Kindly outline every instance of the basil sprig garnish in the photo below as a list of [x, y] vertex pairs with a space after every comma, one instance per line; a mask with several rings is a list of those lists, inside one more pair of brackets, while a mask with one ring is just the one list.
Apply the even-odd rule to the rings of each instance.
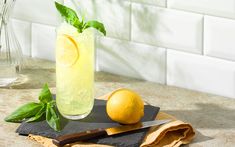
[[5, 121], [8, 122], [12, 122], [17, 123], [25, 121], [28, 122], [34, 122], [38, 121], [45, 120], [47, 121], [48, 125], [56, 131], [60, 131], [61, 129], [60, 122], [60, 118], [58, 113], [56, 110], [56, 104], [49, 89], [47, 84], [45, 84], [42, 89], [39, 95], [39, 103], [31, 102], [24, 105], [15, 110], [15, 111], [5, 118]]
[[79, 33], [81, 33], [86, 29], [91, 27], [96, 29], [105, 35], [106, 35], [106, 31], [104, 25], [101, 23], [95, 20], [93, 20], [85, 22], [82, 16], [82, 20], [80, 20], [76, 12], [72, 9], [63, 5], [58, 3], [59, 2], [55, 2], [55, 5], [57, 9], [60, 13], [63, 18], [64, 18], [66, 22], [75, 27]]

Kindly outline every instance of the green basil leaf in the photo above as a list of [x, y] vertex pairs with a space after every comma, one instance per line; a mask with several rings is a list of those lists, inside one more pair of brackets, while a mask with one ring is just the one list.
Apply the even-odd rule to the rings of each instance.
[[50, 127], [54, 129], [55, 131], [59, 131], [61, 130], [60, 121], [59, 115], [57, 114], [55, 106], [55, 102], [53, 101], [47, 104], [46, 113], [46, 120]]
[[55, 2], [55, 5], [57, 9], [60, 13], [63, 18], [64, 18], [66, 22], [77, 28], [80, 33], [81, 33], [82, 29], [82, 27], [83, 23], [81, 22], [80, 22], [79, 18], [74, 10], [70, 8], [60, 4], [57, 2]]
[[28, 103], [20, 107], [11, 114], [4, 119], [7, 122], [21, 122], [27, 118], [29, 118], [33, 116], [38, 113], [43, 106], [42, 104], [38, 103], [30, 102], [32, 103]]
[[88, 21], [85, 25], [84, 29], [86, 29], [90, 27], [92, 27], [96, 29], [102, 33], [103, 33], [105, 37], [106, 33], [106, 31], [104, 25], [101, 23], [97, 21], [93, 20], [92, 21]]
[[84, 17], [83, 15], [80, 22], [80, 20], [76, 12], [72, 9], [63, 5], [58, 3], [59, 2], [55, 2], [55, 5], [57, 9], [60, 13], [61, 15], [65, 20], [65, 21], [76, 28], [77, 28], [78, 32], [81, 33], [86, 29], [90, 27], [92, 27], [96, 29], [105, 35], [106, 35], [106, 31], [104, 26], [103, 24], [99, 22], [94, 20], [86, 22], [84, 22]]
[[39, 100], [43, 103], [47, 103], [53, 100], [53, 98], [51, 93], [47, 84], [45, 84], [39, 95]]
[[45, 103], [41, 109], [40, 109], [36, 115], [30, 118], [25, 122], [29, 122], [27, 123], [32, 122], [34, 122], [40, 120], [44, 117], [43, 121], [44, 119], [45, 121], [45, 115], [44, 115], [46, 112], [46, 105]]

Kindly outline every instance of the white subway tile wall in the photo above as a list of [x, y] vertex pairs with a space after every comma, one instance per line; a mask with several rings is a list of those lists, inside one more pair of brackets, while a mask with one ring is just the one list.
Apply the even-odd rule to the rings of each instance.
[[204, 29], [205, 27], [204, 34], [204, 44], [205, 54], [209, 56], [219, 57], [222, 58], [235, 61], [235, 20], [233, 20], [222, 18], [209, 16], [205, 16], [205, 24]]
[[104, 0], [90, 1], [84, 0], [86, 1], [68, 0], [70, 1], [65, 1], [65, 5], [67, 2], [70, 7], [72, 4], [75, 9], [76, 7], [79, 13], [82, 9], [85, 14], [85, 18], [90, 19], [95, 19], [104, 23], [106, 27], [107, 35], [108, 37], [112, 37], [117, 38], [129, 40], [130, 32], [130, 6], [130, 2], [129, 1], [111, 0]]
[[186, 12], [173, 10], [162, 8], [151, 6], [145, 6], [141, 4], [132, 4], [132, 28], [131, 32], [132, 40], [138, 42], [160, 46], [168, 48], [172, 48], [189, 52], [198, 53], [202, 53], [202, 28], [203, 16], [199, 14], [188, 13]]
[[165, 75], [166, 75], [165, 71], [166, 67], [165, 63], [166, 59], [166, 50], [163, 48], [156, 47], [143, 44], [135, 43], [127, 41], [120, 40], [108, 38], [101, 37], [97, 39], [99, 43], [97, 47], [97, 52], [99, 64], [99, 70], [106, 71], [117, 74], [147, 80], [161, 83], [165, 85]]
[[55, 61], [55, 47], [56, 35], [56, 31], [55, 27], [38, 24], [34, 24], [33, 22], [32, 27], [32, 57], [42, 58], [45, 59], [53, 61]]
[[[74, 8], [88, 19], [97, 19], [105, 24], [107, 31], [107, 36], [105, 37], [98, 33], [96, 44], [97, 46], [97, 69], [113, 73], [165, 84], [211, 93], [229, 97], [235, 98], [235, 12], [235, 0], [135, 0], [92, 0], [86, 1], [66, 0], [65, 5]], [[51, 60], [55, 61], [55, 49], [56, 27], [61, 21], [52, 1], [30, 0], [18, 0], [16, 4], [13, 17], [13, 24], [18, 37], [25, 55], [40, 58]]]
[[55, 25], [59, 24], [59, 20], [60, 20], [57, 14], [56, 9], [54, 6], [54, 0], [16, 0], [15, 6], [14, 9], [13, 17], [19, 19], [31, 22], [42, 23], [44, 24]]
[[30, 22], [14, 19], [12, 19], [11, 22], [15, 33], [17, 38], [20, 43], [22, 51], [23, 54], [29, 57], [31, 56], [31, 24]]
[[183, 52], [179, 52], [171, 50], [167, 50], [167, 84], [170, 85], [178, 86], [190, 89], [195, 89], [201, 91], [222, 95], [229, 97], [235, 97], [235, 93], [234, 89], [235, 85], [235, 62], [231, 62], [225, 60], [202, 56], [194, 54], [190, 54]]

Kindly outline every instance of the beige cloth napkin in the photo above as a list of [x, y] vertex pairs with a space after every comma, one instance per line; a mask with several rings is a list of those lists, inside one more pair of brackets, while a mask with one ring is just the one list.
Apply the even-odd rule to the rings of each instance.
[[[146, 135], [141, 146], [142, 147], [178, 147], [183, 144], [187, 144], [191, 142], [195, 135], [195, 132], [191, 125], [180, 120], [168, 114], [160, 111], [156, 117], [156, 119], [160, 120], [163, 119], [171, 119], [172, 121], [170, 122], [157, 127], [151, 127], [147, 134]], [[29, 135], [28, 138], [37, 142], [41, 144], [46, 147], [55, 147], [55, 145], [53, 144], [51, 139], [45, 137], [34, 135]], [[66, 145], [66, 147], [111, 147], [107, 145], [94, 144], [81, 142], [77, 142], [75, 143]], [[100, 99], [107, 99], [110, 94], [108, 94], [101, 97], [98, 98]]]

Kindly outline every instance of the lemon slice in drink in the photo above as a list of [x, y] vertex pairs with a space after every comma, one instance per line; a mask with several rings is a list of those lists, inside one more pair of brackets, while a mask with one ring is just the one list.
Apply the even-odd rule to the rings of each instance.
[[57, 37], [56, 52], [56, 60], [58, 64], [65, 67], [69, 67], [75, 64], [77, 61], [79, 57], [79, 50], [75, 40], [70, 36], [66, 35], [62, 34], [64, 35], [60, 35]]

